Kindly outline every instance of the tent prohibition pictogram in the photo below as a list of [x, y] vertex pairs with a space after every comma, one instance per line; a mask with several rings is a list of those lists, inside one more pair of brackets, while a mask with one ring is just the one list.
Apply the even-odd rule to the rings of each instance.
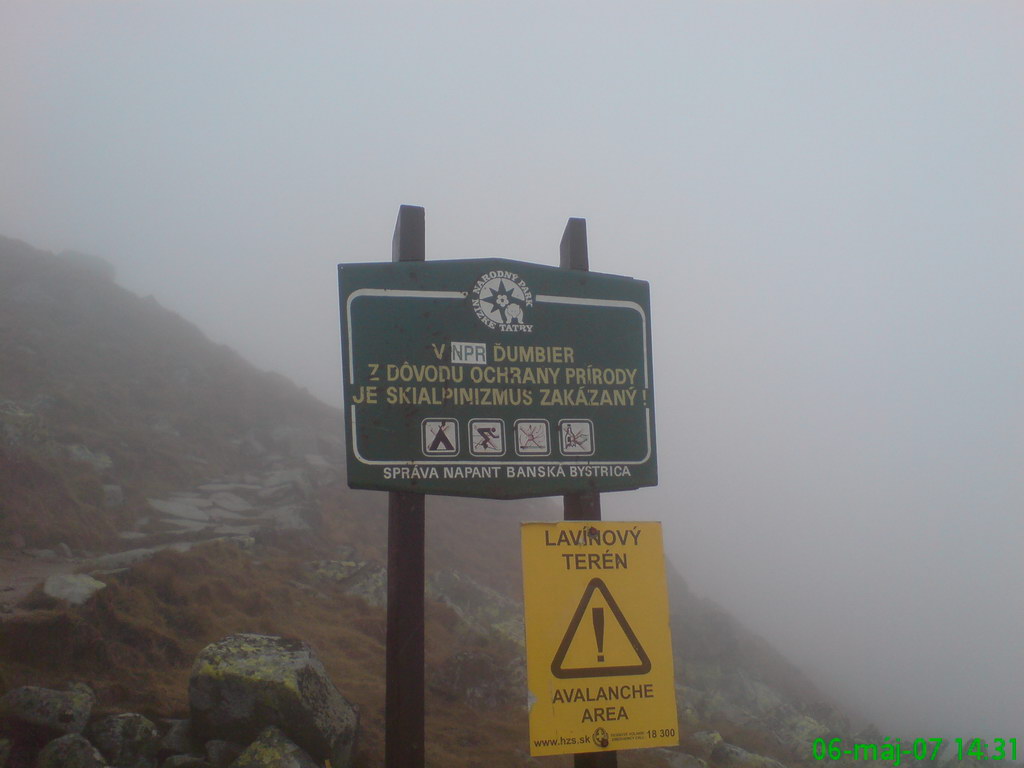
[[[551, 672], [557, 678], [564, 679], [588, 677], [642, 675], [651, 672], [651, 661], [603, 580], [594, 577], [588, 584], [551, 663]], [[597, 661], [603, 662], [605, 657], [604, 651], [605, 623], [603, 607], [591, 606], [595, 596], [599, 592], [634, 654], [636, 663], [595, 666], [585, 666], [565, 667], [566, 658], [575, 639], [585, 624], [583, 620], [589, 606], [591, 608], [592, 627], [598, 651]], [[592, 630], [588, 627], [584, 632]]]

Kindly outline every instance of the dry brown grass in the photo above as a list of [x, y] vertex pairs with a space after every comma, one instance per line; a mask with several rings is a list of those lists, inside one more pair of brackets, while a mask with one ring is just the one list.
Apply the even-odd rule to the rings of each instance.
[[[216, 543], [184, 553], [165, 552], [119, 576], [103, 577], [109, 585], [80, 609], [51, 606], [37, 594], [33, 599], [39, 610], [4, 622], [0, 634], [0, 658], [4, 659], [1, 679], [9, 686], [28, 684], [61, 687], [74, 680], [84, 680], [96, 690], [101, 709], [140, 712], [152, 717], [182, 717], [188, 715], [187, 684], [193, 658], [207, 644], [235, 632], [259, 632], [299, 638], [311, 644], [340, 690], [362, 712], [359, 765], [380, 766], [383, 754], [384, 658], [385, 611], [345, 595], [333, 584], [310, 583], [301, 558], [287, 551], [262, 549], [250, 555], [231, 543]], [[431, 747], [450, 766], [521, 766], [526, 743], [525, 714], [518, 710], [482, 713], [462, 704], [428, 696], [428, 725]], [[426, 621], [428, 670], [471, 641], [456, 632], [457, 617], [446, 607], [430, 603]]]
[[75, 547], [89, 548], [100, 546], [112, 540], [115, 534], [115, 517], [99, 508], [100, 485], [92, 473], [79, 471], [74, 466], [58, 467], [55, 462], [28, 455], [15, 456], [0, 448], [0, 497], [2, 504], [0, 523], [0, 540], [16, 532], [31, 546], [44, 546], [61, 540]]

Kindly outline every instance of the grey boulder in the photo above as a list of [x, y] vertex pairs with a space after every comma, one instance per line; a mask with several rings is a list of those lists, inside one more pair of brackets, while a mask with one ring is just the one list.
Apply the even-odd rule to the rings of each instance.
[[243, 752], [243, 747], [234, 743], [218, 739], [214, 739], [206, 742], [205, 746], [206, 760], [216, 768], [228, 768], [239, 756]]
[[169, 753], [181, 755], [192, 752], [194, 744], [191, 735], [191, 726], [187, 719], [164, 720], [166, 729], [159, 746], [159, 751], [165, 754]]
[[691, 735], [691, 739], [696, 743], [699, 749], [699, 757], [705, 758], [709, 758], [711, 754], [723, 741], [721, 735], [716, 731], [699, 731]]
[[162, 768], [216, 768], [202, 757], [186, 754], [180, 754], [168, 757], [162, 765]]
[[272, 726], [263, 731], [257, 739], [232, 763], [231, 768], [319, 768], [318, 764], [312, 760], [308, 754], [290, 740], [279, 728]]
[[724, 768], [786, 768], [783, 764], [771, 758], [752, 753], [732, 744], [721, 742], [712, 750], [711, 759], [715, 764]]
[[447, 658], [430, 676], [429, 683], [431, 689], [451, 699], [463, 701], [478, 709], [489, 710], [512, 705], [525, 705], [526, 682], [521, 659], [515, 659], [510, 663], [497, 660], [489, 654], [472, 650], [463, 650]]
[[668, 749], [659, 749], [658, 751], [664, 758], [667, 764], [667, 768], [708, 768], [708, 763], [704, 760], [684, 752], [678, 750]]
[[74, 683], [65, 692], [33, 686], [24, 686], [10, 690], [0, 698], [0, 718], [27, 728], [44, 737], [52, 739], [68, 734], [80, 734], [84, 729], [95, 703], [95, 697], [91, 689], [84, 684]]
[[256, 634], [236, 634], [208, 646], [196, 658], [189, 681], [191, 720], [194, 736], [203, 740], [217, 738], [247, 744], [255, 741], [268, 726], [277, 726], [296, 744], [318, 761], [330, 760], [332, 768], [347, 768], [350, 764], [359, 716], [329, 679], [323, 666], [309, 646], [301, 641]]
[[35, 768], [108, 768], [98, 750], [85, 738], [79, 734], [68, 734], [50, 742], [42, 749], [35, 763]]
[[117, 768], [152, 768], [155, 764], [160, 744], [158, 732], [154, 723], [141, 715], [132, 713], [124, 713], [100, 718], [91, 724], [88, 731], [92, 742], [111, 765]]
[[97, 592], [107, 586], [105, 583], [84, 574], [53, 574], [46, 578], [43, 587], [43, 593], [56, 599], [65, 601], [73, 605], [82, 605]]

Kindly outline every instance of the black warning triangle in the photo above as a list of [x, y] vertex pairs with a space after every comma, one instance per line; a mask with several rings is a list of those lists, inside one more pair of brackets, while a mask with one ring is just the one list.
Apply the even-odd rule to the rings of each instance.
[[[651, 661], [602, 579], [594, 577], [588, 584], [551, 664], [551, 671], [554, 677], [561, 679], [588, 677], [640, 675], [651, 672]], [[565, 659], [574, 637], [579, 628], [587, 606], [595, 591], [599, 591], [638, 657], [639, 663], [634, 665], [573, 668], [567, 669], [563, 666]]]

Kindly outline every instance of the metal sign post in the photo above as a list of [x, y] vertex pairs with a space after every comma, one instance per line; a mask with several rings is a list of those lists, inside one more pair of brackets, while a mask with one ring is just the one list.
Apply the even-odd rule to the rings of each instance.
[[[567, 269], [589, 271], [589, 259], [586, 226], [586, 220], [581, 218], [569, 218], [560, 241], [560, 268]], [[601, 521], [600, 493], [592, 492], [569, 493], [563, 496], [563, 519], [567, 521]], [[617, 768], [617, 756], [615, 752], [576, 754], [574, 758], [574, 768]]]
[[[388, 518], [388, 552], [385, 728], [385, 768], [420, 768], [424, 765], [425, 713], [424, 691], [425, 687], [424, 576], [425, 552], [425, 497], [421, 494], [393, 490], [389, 495]], [[393, 237], [392, 262], [421, 262], [425, 260], [425, 213], [422, 207], [401, 205]]]

